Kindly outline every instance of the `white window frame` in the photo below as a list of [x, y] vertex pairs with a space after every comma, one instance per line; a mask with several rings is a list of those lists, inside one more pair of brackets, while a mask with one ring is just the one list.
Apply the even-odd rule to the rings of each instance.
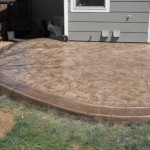
[[85, 7], [79, 6], [80, 7], [76, 6], [76, 0], [70, 0], [71, 2], [71, 12], [110, 12], [110, 0], [105, 0], [105, 7], [97, 6], [98, 7], [93, 6], [95, 7], [91, 6], [83, 6]]

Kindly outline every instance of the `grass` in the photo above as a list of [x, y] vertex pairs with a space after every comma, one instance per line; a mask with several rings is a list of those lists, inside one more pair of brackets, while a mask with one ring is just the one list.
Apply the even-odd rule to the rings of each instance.
[[0, 140], [0, 150], [150, 150], [150, 123], [121, 124], [115, 124], [108, 122], [95, 122], [87, 118], [76, 116], [70, 115], [51, 109], [34, 105], [28, 103], [22, 102], [17, 102], [12, 100], [6, 96], [0, 96], [0, 108], [10, 109], [16, 112], [17, 116], [16, 117], [16, 122], [12, 130], [8, 133], [7, 133], [5, 138]]

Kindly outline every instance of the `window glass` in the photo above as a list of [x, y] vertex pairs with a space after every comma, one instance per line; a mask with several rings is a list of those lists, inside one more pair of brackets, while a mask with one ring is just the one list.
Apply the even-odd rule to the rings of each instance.
[[104, 8], [105, 4], [105, 0], [76, 0], [76, 6], [103, 6]]
[[71, 2], [71, 12], [110, 12], [110, 0], [70, 0]]

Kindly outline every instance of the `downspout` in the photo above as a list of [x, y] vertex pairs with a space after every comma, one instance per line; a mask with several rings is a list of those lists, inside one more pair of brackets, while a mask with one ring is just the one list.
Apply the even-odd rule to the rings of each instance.
[[149, 4], [149, 16], [148, 29], [148, 36], [147, 43], [150, 43], [150, 1]]
[[15, 32], [13, 31], [9, 31], [7, 32], [8, 38], [8, 40], [11, 41], [18, 42], [22, 42], [26, 40], [22, 39], [15, 38]]
[[64, 41], [68, 41], [68, 0], [64, 0]]

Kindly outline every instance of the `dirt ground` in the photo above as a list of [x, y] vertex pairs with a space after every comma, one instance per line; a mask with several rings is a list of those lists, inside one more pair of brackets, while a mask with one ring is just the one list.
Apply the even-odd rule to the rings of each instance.
[[5, 133], [11, 130], [13, 125], [14, 125], [15, 114], [13, 112], [6, 110], [0, 110], [0, 138], [3, 138], [5, 135]]

